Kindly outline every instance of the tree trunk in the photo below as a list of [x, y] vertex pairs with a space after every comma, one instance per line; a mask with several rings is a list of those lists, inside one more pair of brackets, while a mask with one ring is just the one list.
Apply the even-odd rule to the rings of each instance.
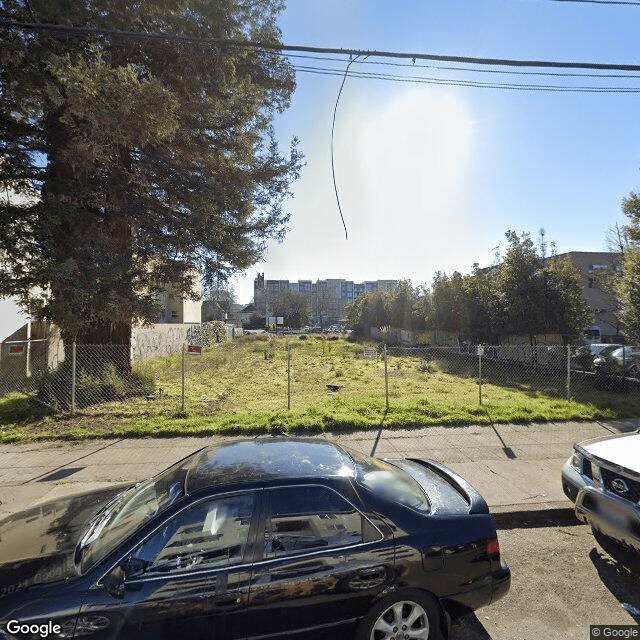
[[[76, 337], [77, 350], [76, 355], [76, 369], [86, 371], [97, 374], [103, 371], [107, 366], [113, 365], [119, 376], [131, 376], [131, 324], [122, 322], [103, 322], [82, 326]], [[70, 355], [71, 345], [65, 342], [65, 361]]]

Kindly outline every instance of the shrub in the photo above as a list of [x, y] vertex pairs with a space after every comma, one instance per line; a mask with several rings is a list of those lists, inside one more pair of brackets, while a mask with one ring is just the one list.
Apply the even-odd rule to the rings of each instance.
[[[119, 400], [129, 397], [148, 395], [155, 391], [155, 379], [147, 372], [136, 368], [128, 375], [120, 374], [113, 363], [108, 363], [101, 370], [89, 372], [85, 369], [81, 369], [76, 373], [75, 390], [75, 403], [77, 407], [81, 408], [104, 402]], [[68, 409], [71, 405], [71, 371], [68, 365], [63, 364], [59, 369], [45, 376], [38, 397], [42, 401], [55, 408]]]
[[227, 341], [227, 331], [225, 325], [222, 321], [212, 321], [190, 327], [187, 334], [190, 343], [206, 347]]

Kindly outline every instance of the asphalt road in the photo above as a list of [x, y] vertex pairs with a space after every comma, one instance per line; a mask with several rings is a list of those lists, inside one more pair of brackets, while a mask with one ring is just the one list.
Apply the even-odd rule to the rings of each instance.
[[[629, 560], [626, 556], [615, 558], [608, 554], [594, 538], [589, 527], [576, 523], [575, 525], [509, 529], [498, 532], [502, 552], [512, 571], [511, 591], [502, 600], [454, 622], [449, 640], [591, 640], [590, 625], [637, 625], [640, 638], [640, 557], [635, 558], [637, 565], [633, 571], [621, 563], [620, 559]], [[346, 635], [335, 640], [354, 640]]]
[[634, 571], [623, 564], [628, 558], [620, 554], [612, 557], [599, 546], [587, 525], [538, 527], [498, 531], [501, 550], [512, 571], [512, 583], [510, 592], [504, 599], [465, 618], [454, 625], [450, 640], [590, 640], [590, 625], [613, 624], [640, 624], [640, 558]]

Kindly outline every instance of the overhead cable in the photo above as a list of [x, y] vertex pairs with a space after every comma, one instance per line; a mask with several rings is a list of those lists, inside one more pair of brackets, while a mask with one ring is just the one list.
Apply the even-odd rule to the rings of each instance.
[[149, 32], [129, 31], [95, 27], [84, 27], [42, 23], [28, 23], [0, 18], [0, 27], [85, 35], [95, 35], [179, 42], [224, 47], [250, 48], [259, 50], [285, 52], [289, 51], [328, 54], [336, 54], [353, 57], [358, 56], [422, 60], [495, 66], [582, 69], [640, 72], [640, 65], [584, 62], [527, 60], [440, 55], [435, 54], [336, 48], [306, 46], [219, 38], [206, 38]]
[[[635, 78], [640, 79], [640, 74], [579, 73], [568, 73], [537, 71], [518, 71], [499, 69], [489, 69], [455, 66], [448, 66], [429, 64], [421, 64], [401, 62], [385, 62], [377, 60], [357, 60], [356, 63], [362, 65], [387, 66], [399, 68], [444, 70], [462, 72], [466, 71], [476, 73], [531, 76], [568, 77], [613, 78], [621, 78], [630, 79]], [[344, 62], [343, 58], [288, 53], [280, 54], [274, 52], [274, 55], [282, 55], [291, 59], [304, 59], [331, 62]]]
[[[590, 93], [640, 93], [640, 87], [608, 87], [586, 86], [554, 85], [545, 85], [525, 83], [503, 83], [447, 78], [438, 78], [422, 76], [406, 76], [368, 72], [351, 71], [350, 76], [354, 78], [371, 79], [409, 83], [456, 86], [482, 88], [505, 89], [527, 91], [567, 92]], [[337, 69], [307, 66], [292, 65], [294, 69], [298, 72], [322, 75], [342, 76], [343, 72]]]
[[617, 0], [550, 0], [556, 2], [564, 2], [581, 3], [592, 4], [613, 5], [617, 5], [640, 6], [640, 2]]

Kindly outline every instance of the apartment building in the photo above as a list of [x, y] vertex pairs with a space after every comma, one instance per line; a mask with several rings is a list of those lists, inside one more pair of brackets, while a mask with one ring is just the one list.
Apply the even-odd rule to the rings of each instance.
[[258, 273], [254, 281], [254, 304], [261, 313], [268, 314], [269, 295], [280, 292], [295, 291], [303, 293], [308, 297], [311, 310], [313, 324], [329, 325], [344, 321], [346, 305], [351, 303], [360, 295], [367, 292], [372, 292], [383, 289], [388, 290], [399, 286], [399, 280], [375, 280], [358, 283], [353, 281], [339, 278], [319, 279], [315, 282], [308, 280], [291, 281], [287, 280], [272, 280], [264, 278], [264, 273]]
[[583, 299], [587, 302], [594, 315], [594, 322], [592, 326], [585, 329], [585, 335], [592, 340], [598, 342], [616, 342], [621, 340], [621, 332], [622, 326], [617, 316], [618, 304], [616, 299], [610, 290], [602, 286], [605, 278], [618, 272], [620, 259], [620, 254], [611, 252], [589, 252], [573, 251], [557, 255], [558, 258], [568, 258], [574, 267], [579, 273]]

